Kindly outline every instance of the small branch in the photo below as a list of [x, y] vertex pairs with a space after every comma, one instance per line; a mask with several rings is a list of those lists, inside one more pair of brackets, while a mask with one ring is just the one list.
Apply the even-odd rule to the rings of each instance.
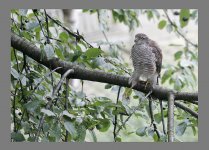
[[167, 19], [171, 25], [175, 28], [176, 28], [176, 32], [188, 43], [195, 47], [196, 48], [198, 48], [198, 46], [199, 45], [195, 44], [186, 38], [176, 27], [176, 25], [170, 18], [167, 12], [167, 10], [163, 10], [167, 18]]
[[37, 15], [37, 12], [35, 11], [33, 11], [34, 14], [39, 23], [41, 30], [44, 36], [47, 37], [45, 34], [45, 32], [44, 32], [42, 24], [40, 20]]
[[158, 130], [157, 129], [156, 122], [155, 124], [153, 112], [152, 106], [153, 108], [152, 104], [152, 100], [150, 97], [149, 102], [149, 108], [151, 121], [151, 125], [149, 126], [153, 126], [154, 130], [154, 132], [156, 132], [158, 138], [158, 142], [160, 139], [160, 135]]
[[[64, 105], [65, 110], [68, 110], [68, 103], [69, 89], [69, 79], [66, 78], [66, 88], [65, 101], [65, 107]], [[68, 134], [69, 134], [67, 130], [66, 129], [65, 142], [69, 141], [68, 140]]]
[[44, 9], [45, 13], [45, 16], [46, 20], [45, 18], [46, 21], [47, 35], [45, 35], [45, 32], [44, 32], [42, 24], [40, 19], [38, 18], [37, 14], [38, 13], [33, 11], [34, 14], [38, 21], [42, 32], [44, 36], [47, 40], [47, 44], [51, 43], [50, 42], [49, 38], [50, 39], [55, 40], [55, 41], [62, 42], [61, 40], [50, 37], [49, 34], [48, 20], [48, 15], [47, 15], [45, 10]]
[[168, 95], [168, 128], [167, 126], [168, 130], [167, 128], [168, 132], [167, 130], [168, 134], [168, 142], [174, 142], [174, 98], [175, 98], [173, 93], [170, 92]]
[[[118, 134], [120, 130], [121, 130], [124, 125], [125, 127], [125, 125], [134, 113], [136, 112], [137, 108], [138, 107], [136, 107], [131, 114], [129, 114], [125, 121], [121, 124], [123, 125], [120, 125], [116, 133], [117, 134]], [[149, 97], [152, 92], [151, 91], [144, 97], [142, 98], [144, 99], [140, 101], [144, 101], [146, 98], [147, 100], [148, 95]], [[140, 104], [139, 103], [139, 105], [140, 105]]]
[[[35, 142], [38, 142], [38, 139], [40, 135], [41, 129], [42, 129], [45, 117], [45, 114], [43, 114], [40, 119], [38, 127], [38, 130], [35, 136]], [[46, 109], [49, 109], [51, 107], [52, 101], [51, 97], [47, 97], [48, 102], [46, 106]]]
[[[74, 73], [74, 70], [72, 69], [70, 69], [66, 71], [57, 85], [55, 89], [56, 90], [53, 90], [51, 97], [47, 97], [48, 102], [46, 106], [46, 109], [50, 109], [53, 103], [54, 96], [55, 96], [58, 91], [58, 90], [62, 84], [64, 79], [70, 74]], [[37, 142], [40, 135], [40, 132], [43, 126], [45, 118], [45, 114], [43, 114], [40, 120], [37, 133], [36, 132], [35, 141]]]
[[47, 13], [46, 15], [46, 10], [44, 8], [45, 18], [46, 22], [47, 36], [47, 43], [48, 45], [50, 43], [49, 36], [50, 38], [49, 33], [48, 20]]
[[61, 24], [57, 21], [51, 17], [51, 16], [46, 13], [46, 14], [48, 17], [49, 18], [55, 23], [61, 27], [70, 35], [76, 38], [77, 39], [81, 39], [91, 47], [94, 47], [89, 43], [80, 35], [78, 35], [72, 32]]
[[54, 96], [56, 94], [63, 83], [65, 79], [65, 77], [66, 79], [69, 74], [73, 74], [74, 72], [74, 70], [72, 69], [70, 69], [66, 71], [59, 82], [55, 88], [54, 93], [53, 91], [52, 96]]
[[161, 114], [161, 122], [162, 120], [163, 131], [164, 135], [166, 135], [166, 131], [165, 127], [164, 116], [163, 107], [162, 100], [159, 100], [160, 104]]
[[52, 75], [52, 73], [59, 69], [61, 69], [61, 67], [57, 67], [59, 68], [56, 68], [45, 75], [43, 76], [45, 77], [42, 77], [41, 81], [38, 82], [31, 93], [34, 93], [37, 88], [38, 88], [42, 81], [43, 83], [44, 79], [50, 75]]
[[[113, 136], [114, 134], [114, 140], [116, 143], [117, 133], [116, 135], [117, 121], [117, 116], [118, 118], [117, 111], [117, 106], [115, 109], [115, 114], [116, 112], [115, 116], [113, 126], [114, 124]], [[121, 87], [119, 87], [117, 96], [116, 105], [118, 104], [119, 100], [120, 93], [121, 89]]]
[[191, 101], [190, 103], [197, 105], [198, 105], [198, 101]]
[[182, 109], [190, 114], [194, 117], [198, 119], [198, 113], [197, 113], [185, 106], [180, 103], [176, 102], [174, 102], [175, 106], [176, 106]]
[[14, 127], [13, 131], [16, 132], [17, 132], [17, 128], [15, 127], [17, 127], [16, 120], [16, 112], [15, 114], [16, 106], [16, 96], [17, 88], [15, 88], [15, 95], [13, 101], [13, 107], [12, 105], [13, 109], [13, 119]]

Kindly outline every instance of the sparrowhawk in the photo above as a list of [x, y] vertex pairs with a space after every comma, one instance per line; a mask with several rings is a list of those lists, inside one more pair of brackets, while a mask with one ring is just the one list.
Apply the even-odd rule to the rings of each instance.
[[134, 39], [135, 44], [133, 46], [131, 50], [131, 57], [134, 69], [134, 71], [130, 79], [129, 80], [129, 85], [130, 83], [132, 88], [138, 83], [140, 78], [141, 78], [147, 81], [152, 87], [156, 85], [158, 81], [158, 77], [160, 77], [161, 68], [162, 64], [162, 52], [157, 43], [152, 40], [148, 38], [148, 36], [142, 33], [140, 33], [135, 35], [135, 41]]

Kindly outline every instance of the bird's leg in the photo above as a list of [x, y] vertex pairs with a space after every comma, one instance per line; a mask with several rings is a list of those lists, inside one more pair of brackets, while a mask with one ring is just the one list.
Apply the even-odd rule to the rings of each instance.
[[147, 80], [145, 86], [145, 91], [146, 89], [148, 84], [150, 83], [149, 80]]

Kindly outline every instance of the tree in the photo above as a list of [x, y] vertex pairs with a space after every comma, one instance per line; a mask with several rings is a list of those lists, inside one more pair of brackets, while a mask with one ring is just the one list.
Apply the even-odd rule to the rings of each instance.
[[[167, 141], [167, 136], [169, 141], [177, 140], [176, 136], [180, 136], [184, 134], [187, 128], [191, 128], [195, 137], [197, 134], [197, 125], [198, 97], [196, 92], [188, 93], [197, 89], [197, 73], [196, 75], [198, 57], [197, 54], [198, 45], [188, 39], [182, 30], [188, 26], [189, 22], [197, 21], [197, 10], [182, 9], [176, 10], [83, 10], [83, 13], [97, 14], [101, 30], [106, 38], [106, 43], [109, 47], [111, 53], [107, 53], [100, 44], [97, 48], [90, 43], [78, 31], [74, 32], [67, 28], [58, 20], [52, 17], [44, 10], [32, 9], [34, 10], [11, 10], [11, 17], [12, 21], [11, 28], [11, 106], [12, 126], [11, 141], [85, 141], [87, 136], [87, 130], [92, 135], [93, 141], [97, 141], [97, 135], [98, 131], [112, 134], [111, 141], [124, 141], [121, 131], [125, 132], [129, 135], [134, 134], [139, 136], [139, 141], [147, 136], [152, 137], [154, 141]], [[165, 87], [158, 86], [149, 93], [150, 87], [145, 88], [145, 84], [142, 80], [134, 89], [130, 89], [127, 75], [131, 75], [131, 67], [121, 59], [118, 53], [120, 46], [109, 41], [106, 34], [108, 30], [107, 14], [111, 14], [115, 22], [119, 22], [127, 25], [131, 31], [141, 25], [137, 15], [147, 15], [148, 20], [156, 19], [159, 20], [158, 28], [162, 31], [165, 27], [169, 32], [173, 32], [185, 41], [185, 46], [178, 51], [174, 55], [176, 63], [172, 66], [164, 66], [164, 71], [161, 82]], [[84, 90], [78, 91], [69, 84], [69, 80], [74, 79], [81, 79], [82, 87], [86, 80], [107, 83], [103, 90], [113, 89], [117, 89], [117, 98], [116, 100], [105, 97], [98, 97], [90, 98], [86, 95]], [[146, 122], [133, 129], [127, 125], [131, 118]], [[162, 118], [168, 119], [168, 134], [165, 130]], [[179, 24], [173, 21], [170, 16], [171, 12], [175, 16], [179, 17]], [[163, 104], [164, 111], [159, 111], [159, 104], [158, 99], [165, 101]], [[173, 134], [173, 117], [179, 125], [175, 125], [175, 137]], [[154, 98], [151, 105], [150, 100], [150, 95]], [[178, 49], [178, 45], [171, 44], [171, 45]], [[137, 102], [139, 104], [133, 104], [133, 101]], [[188, 92], [183, 92], [186, 88]], [[55, 32], [50, 31], [54, 28]]]

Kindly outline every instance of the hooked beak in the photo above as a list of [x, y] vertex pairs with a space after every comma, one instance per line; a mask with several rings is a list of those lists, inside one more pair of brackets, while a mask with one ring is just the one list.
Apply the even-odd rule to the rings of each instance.
[[134, 42], [136, 43], [138, 40], [138, 38], [135, 38]]

